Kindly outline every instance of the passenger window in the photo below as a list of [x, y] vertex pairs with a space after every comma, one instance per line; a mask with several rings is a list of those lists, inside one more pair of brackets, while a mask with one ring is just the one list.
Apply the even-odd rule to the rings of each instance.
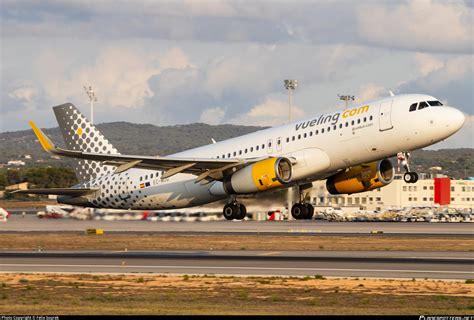
[[236, 152], [235, 150], [233, 153], [234, 158], [235, 157], [237, 153]]
[[443, 106], [443, 104], [439, 101], [428, 101], [428, 104], [431, 106]]
[[289, 141], [289, 137], [287, 137], [286, 140], [287, 144]]
[[256, 148], [256, 150], [259, 150], [259, 145], [257, 145]]
[[410, 112], [415, 111], [417, 107], [417, 103], [414, 103], [410, 106], [409, 111]]
[[373, 118], [373, 117], [372, 114], [369, 118], [370, 122]]
[[242, 153], [242, 150], [239, 150], [239, 155], [243, 154]]
[[229, 154], [228, 152], [228, 158], [232, 157], [231, 156], [230, 152]]
[[328, 127], [327, 130], [327, 132], [330, 132], [330, 127]]
[[301, 135], [299, 133], [298, 138], [299, 139], [301, 139]]
[[251, 147], [250, 150], [250, 152], [253, 152], [253, 147]]
[[312, 136], [313, 134], [312, 130], [311, 132], [310, 130], [309, 136]]
[[249, 152], [248, 151], [247, 147], [245, 150], [245, 153]]
[[262, 149], [265, 149], [265, 144], [262, 144]]
[[359, 125], [361, 123], [361, 119], [358, 119], [357, 122]]
[[307, 137], [307, 133], [304, 133], [303, 137], [306, 138]]
[[363, 119], [363, 122], [366, 122], [367, 120], [367, 118], [365, 116]]
[[343, 126], [342, 122], [339, 126], [339, 128], [342, 128]]
[[324, 128], [322, 128], [321, 131], [321, 133], [324, 133]]
[[418, 110], [420, 110], [424, 108], [429, 107], [427, 103], [428, 102], [420, 102], [418, 108]]
[[335, 124], [333, 127], [333, 130], [336, 130], [337, 128], [337, 126]]
[[150, 179], [153, 178], [153, 174], [151, 174], [150, 177]]
[[345, 127], [348, 127], [349, 123], [347, 121], [345, 124]]
[[355, 123], [355, 121], [353, 119], [351, 122], [351, 125], [354, 125]]
[[292, 136], [292, 141], [295, 141], [295, 136]]
[[319, 131], [317, 129], [315, 132], [315, 135], [318, 135]]

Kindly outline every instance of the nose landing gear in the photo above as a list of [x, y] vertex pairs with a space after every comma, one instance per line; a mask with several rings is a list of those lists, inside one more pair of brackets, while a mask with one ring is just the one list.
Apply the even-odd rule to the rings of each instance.
[[400, 173], [400, 164], [402, 165], [405, 171], [403, 178], [406, 183], [415, 183], [417, 182], [419, 178], [417, 173], [411, 171], [409, 165], [410, 153], [408, 152], [400, 152], [397, 154], [398, 166], [398, 170]]
[[418, 174], [415, 172], [406, 172], [403, 177], [404, 181], [407, 183], [416, 183], [418, 180]]

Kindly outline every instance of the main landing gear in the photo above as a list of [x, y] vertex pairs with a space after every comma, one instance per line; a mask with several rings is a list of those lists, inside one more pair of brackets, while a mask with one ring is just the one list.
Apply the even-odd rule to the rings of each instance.
[[228, 220], [235, 220], [233, 219], [239, 220], [243, 220], [246, 216], [247, 211], [245, 206], [237, 201], [236, 199], [232, 199], [232, 201], [224, 206], [223, 213], [224, 217]]
[[405, 174], [404, 172], [403, 178], [406, 183], [415, 183], [417, 182], [419, 177], [417, 173], [411, 171], [409, 165], [410, 153], [408, 152], [399, 152], [397, 155], [398, 162], [398, 166], [399, 166], [398, 170], [400, 170], [400, 165], [401, 163], [404, 169], [405, 169]]
[[299, 191], [300, 199], [299, 203], [295, 203], [292, 207], [291, 209], [291, 213], [294, 219], [299, 220], [306, 219], [310, 219], [313, 217], [314, 213], [314, 207], [310, 204], [305, 202], [304, 200], [304, 196], [302, 190], [300, 189]]

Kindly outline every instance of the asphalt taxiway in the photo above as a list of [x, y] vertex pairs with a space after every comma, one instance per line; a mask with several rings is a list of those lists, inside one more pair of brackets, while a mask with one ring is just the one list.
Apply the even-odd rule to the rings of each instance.
[[390, 252], [368, 251], [353, 252], [343, 251], [322, 252], [306, 251], [295, 252], [261, 251], [156, 251], [151, 252], [143, 251], [126, 252], [120, 251], [71, 251], [25, 252], [5, 251], [0, 253], [0, 272], [14, 272], [103, 273], [145, 273], [247, 275], [286, 276], [313, 276], [317, 274], [325, 276], [346, 277], [410, 278], [459, 279], [474, 279], [474, 258], [471, 252], [410, 252], [400, 251]]
[[84, 230], [92, 228], [103, 229], [107, 232], [150, 232], [173, 233], [206, 233], [277, 234], [368, 234], [375, 231], [387, 234], [420, 234], [427, 235], [431, 234], [442, 235], [474, 235], [474, 224], [468, 223], [439, 223], [417, 222], [413, 223], [399, 222], [330, 222], [317, 220], [303, 221], [299, 220], [285, 221], [231, 221], [191, 222], [170, 222], [130, 220], [109, 221], [99, 220], [51, 219], [40, 219], [32, 215], [20, 216], [22, 215], [12, 215], [7, 222], [0, 222], [0, 232], [84, 232]]

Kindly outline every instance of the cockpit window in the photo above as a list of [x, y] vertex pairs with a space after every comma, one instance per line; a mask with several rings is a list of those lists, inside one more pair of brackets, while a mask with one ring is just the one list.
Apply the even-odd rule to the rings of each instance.
[[424, 108], [428, 107], [430, 106], [426, 103], [428, 102], [420, 102], [418, 108], [418, 110], [420, 110]]
[[443, 104], [439, 101], [428, 101], [428, 104], [431, 106], [443, 106]]
[[415, 111], [417, 107], [417, 103], [413, 103], [410, 107], [409, 110], [410, 112]]

